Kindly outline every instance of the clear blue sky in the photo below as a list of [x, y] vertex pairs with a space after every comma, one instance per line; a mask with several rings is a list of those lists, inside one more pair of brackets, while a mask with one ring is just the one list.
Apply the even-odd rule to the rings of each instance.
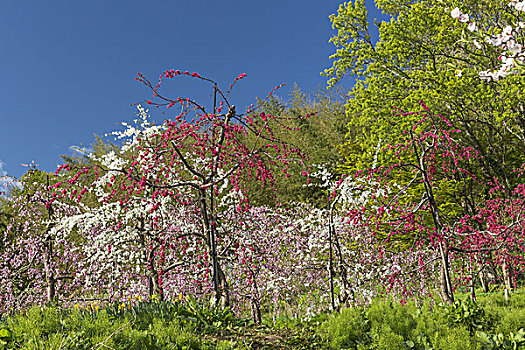
[[[247, 73], [248, 77], [239, 83], [231, 101], [241, 108], [254, 102], [256, 96], [263, 97], [272, 88], [280, 83], [297, 84], [306, 92], [325, 85], [326, 80], [318, 73], [331, 64], [328, 57], [335, 50], [328, 41], [333, 33], [328, 16], [336, 11], [342, 0], [267, 0], [263, 1], [247, 0], [49, 0], [45, 1], [3, 0], [0, 12], [0, 100], [0, 176], [7, 174], [18, 178], [28, 170], [20, 164], [36, 161], [44, 171], [53, 171], [60, 162], [59, 154], [71, 154], [70, 146], [89, 146], [94, 137], [119, 128], [119, 123], [135, 118], [135, 109], [129, 104], [150, 98], [149, 90], [133, 79], [139, 71], [154, 80], [165, 69], [196, 71], [225, 85], [240, 73]], [[180, 95], [195, 96], [205, 103], [210, 97], [209, 86], [195, 84], [187, 78], [169, 82], [170, 90]], [[162, 116], [152, 111], [153, 120], [162, 120]], [[280, 97], [286, 97], [289, 88], [280, 92]], [[373, 8], [372, 17], [378, 15]]]

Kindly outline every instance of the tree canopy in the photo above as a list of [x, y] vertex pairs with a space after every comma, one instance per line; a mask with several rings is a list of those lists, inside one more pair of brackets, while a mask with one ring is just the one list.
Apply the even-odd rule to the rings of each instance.
[[370, 19], [363, 0], [342, 3], [337, 13], [330, 17], [337, 34], [331, 39], [337, 50], [331, 57], [333, 65], [322, 73], [328, 77], [330, 87], [350, 74], [358, 80], [349, 93], [346, 105], [346, 115], [349, 121], [344, 167], [348, 169], [357, 169], [371, 160], [375, 147], [379, 143], [385, 145], [396, 141], [396, 137], [409, 128], [415, 120], [409, 115], [401, 118], [392, 114], [394, 107], [407, 111], [418, 110], [421, 100], [433, 111], [445, 115], [450, 119], [454, 128], [462, 130], [461, 138], [481, 153], [478, 175], [488, 179], [496, 178], [510, 187], [517, 181], [511, 170], [524, 163], [525, 140], [524, 75], [514, 75], [498, 81], [480, 79], [478, 71], [495, 69], [499, 64], [498, 58], [500, 54], [497, 48], [485, 41], [469, 40], [468, 24], [459, 22], [451, 16], [451, 11], [458, 5], [474, 20], [485, 24], [480, 30], [487, 35], [494, 35], [501, 32], [506, 25], [523, 20], [523, 13], [514, 11], [506, 2], [497, 0], [472, 0], [459, 3], [446, 0], [407, 1], [401, 0], [375, 1], [376, 7], [391, 16], [390, 22], [378, 22], [379, 40], [373, 43], [369, 29]]

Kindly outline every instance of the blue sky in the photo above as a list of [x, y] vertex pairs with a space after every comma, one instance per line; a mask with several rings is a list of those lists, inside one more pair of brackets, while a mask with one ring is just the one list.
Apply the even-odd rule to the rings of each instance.
[[[282, 83], [289, 85], [277, 95], [285, 97], [295, 82], [305, 91], [311, 91], [327, 83], [318, 73], [331, 64], [328, 57], [335, 50], [328, 41], [333, 33], [328, 16], [336, 11], [342, 1], [328, 0], [264, 0], [141, 0], [114, 1], [46, 0], [37, 1], [3, 0], [0, 15], [0, 94], [2, 102], [0, 109], [0, 175], [5, 174], [19, 178], [28, 169], [20, 164], [35, 161], [42, 170], [53, 171], [60, 162], [59, 154], [70, 154], [72, 145], [89, 146], [95, 136], [118, 129], [120, 122], [133, 120], [136, 111], [130, 104], [150, 98], [149, 90], [133, 79], [139, 71], [153, 80], [165, 69], [193, 70], [226, 86], [240, 73], [248, 74], [232, 94], [232, 102], [241, 108], [254, 102], [256, 96], [262, 97], [275, 86]], [[169, 81], [169, 92], [195, 97], [204, 103], [211, 99], [209, 87], [186, 78]], [[152, 111], [153, 120], [163, 120], [163, 116]], [[373, 8], [371, 16], [378, 16]]]

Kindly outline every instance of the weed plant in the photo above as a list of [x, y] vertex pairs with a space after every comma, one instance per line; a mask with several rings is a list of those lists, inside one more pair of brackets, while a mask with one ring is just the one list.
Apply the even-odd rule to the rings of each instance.
[[525, 349], [525, 295], [515, 294], [506, 304], [502, 296], [497, 295], [482, 297], [476, 302], [466, 297], [458, 300], [452, 305], [433, 305], [429, 303], [419, 306], [409, 302], [403, 305], [386, 301], [375, 301], [365, 308], [360, 307], [345, 309], [329, 317], [327, 321], [319, 327], [319, 333], [329, 349], [378, 349], [391, 350], [400, 349], [435, 350], [441, 349], [445, 350], [506, 349]]

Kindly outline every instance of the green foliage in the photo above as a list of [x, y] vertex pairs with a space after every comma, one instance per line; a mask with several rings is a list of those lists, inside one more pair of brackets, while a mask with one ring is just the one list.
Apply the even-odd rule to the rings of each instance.
[[155, 303], [148, 307], [144, 302], [133, 308], [125, 309], [129, 312], [117, 313], [113, 306], [99, 311], [82, 309], [32, 308], [25, 313], [8, 318], [6, 322], [1, 328], [0, 335], [7, 335], [0, 340], [15, 348], [36, 348], [87, 349], [103, 347], [108, 347], [116, 349], [210, 349], [211, 342], [205, 341], [193, 333], [196, 325], [186, 328], [180, 324], [177, 318], [177, 308], [171, 308], [165, 303]]
[[339, 312], [331, 315], [321, 314], [309, 320], [283, 318], [274, 326], [266, 319], [266, 325], [257, 325], [232, 315], [230, 311], [215, 310], [207, 303], [192, 299], [182, 302], [162, 301], [114, 304], [99, 309], [95, 307], [65, 309], [34, 307], [23, 313], [4, 316], [0, 322], [0, 349], [85, 349], [102, 348], [125, 349], [207, 349], [357, 349], [361, 350], [398, 349], [436, 350], [441, 349], [521, 349], [525, 347], [525, 327], [521, 326], [525, 319], [525, 295], [514, 295], [506, 305], [499, 295], [480, 296], [478, 304], [464, 299], [451, 306], [438, 306], [428, 302], [420, 306], [410, 302], [403, 304], [375, 300], [368, 306], [343, 309]]
[[490, 335], [479, 331], [475, 334], [487, 345], [486, 349], [505, 349], [514, 350], [519, 349], [525, 347], [525, 329], [521, 328], [515, 335], [512, 331], [508, 335], [503, 333], [493, 334]]
[[157, 301], [147, 302], [112, 304], [102, 308], [90, 306], [67, 309], [34, 307], [23, 313], [4, 315], [0, 324], [0, 349], [90, 349], [101, 348], [124, 349], [177, 349], [181, 350], [200, 349], [272, 349], [276, 348], [291, 349], [320, 349], [312, 339], [318, 339], [311, 328], [289, 332], [290, 337], [275, 336], [268, 327], [256, 326], [249, 321], [235, 317], [229, 309], [223, 310], [211, 307], [209, 303], [189, 298], [183, 302]]
[[0, 232], [4, 232], [5, 231], [7, 227], [9, 222], [13, 215], [12, 211], [13, 211], [9, 204], [8, 200], [6, 198], [0, 197]]
[[524, 340], [525, 332], [516, 321], [507, 329], [509, 317], [515, 312], [522, 316], [525, 310], [521, 304], [523, 297], [517, 297], [512, 307], [498, 304], [497, 295], [484, 298], [478, 303], [469, 300], [459, 301], [450, 306], [438, 306], [428, 303], [418, 306], [410, 302], [404, 305], [385, 301], [373, 301], [369, 306], [344, 309], [333, 315], [319, 327], [319, 333], [331, 349], [420, 349], [424, 350], [453, 349], [519, 349]]
[[493, 326], [492, 332], [495, 333], [509, 334], [525, 327], [525, 294], [512, 294], [509, 301], [505, 301], [504, 294], [498, 294], [478, 297], [478, 303], [482, 305], [486, 313], [487, 314], [494, 319], [499, 320]]
[[[339, 165], [346, 172], [367, 168], [372, 162], [377, 144], [384, 146], [402, 141], [402, 136], [413, 124], [418, 115], [394, 116], [392, 112], [395, 107], [407, 112], [420, 111], [419, 102], [423, 101], [433, 113], [446, 116], [452, 122], [452, 128], [462, 130], [457, 136], [460, 143], [473, 147], [482, 156], [478, 162], [467, 167], [480, 180], [492, 181], [495, 177], [509, 188], [520, 182], [512, 170], [524, 163], [525, 149], [523, 90], [525, 75], [512, 76], [502, 80], [489, 82], [479, 79], [478, 72], [498, 66], [498, 50], [485, 42], [480, 49], [465, 38], [466, 26], [450, 16], [450, 10], [457, 6], [478, 23], [490, 23], [483, 31], [489, 34], [499, 32], [503, 26], [511, 21], [511, 10], [503, 0], [471, 0], [459, 2], [448, 0], [375, 0], [376, 7], [392, 16], [389, 21], [377, 23], [380, 39], [376, 42], [372, 41], [369, 31], [370, 20], [363, 0], [346, 1], [331, 18], [333, 27], [337, 32], [331, 40], [337, 50], [331, 57], [333, 65], [322, 73], [329, 78], [328, 85], [333, 86], [348, 74], [358, 80], [349, 93], [345, 108], [349, 131], [343, 149], [345, 160]], [[459, 178], [447, 178], [437, 173], [438, 179], [448, 182], [436, 191], [436, 195], [442, 198], [442, 210], [453, 217], [468, 210], [462, 198], [475, 203], [487, 195], [486, 189], [473, 185], [466, 194]], [[397, 159], [389, 152], [380, 152], [379, 164], [387, 166]], [[396, 178], [401, 186], [408, 179]], [[417, 199], [418, 192], [409, 196]]]
[[180, 315], [179, 319], [182, 324], [190, 326], [194, 328], [198, 331], [209, 333], [221, 333], [226, 330], [227, 331], [247, 323], [247, 321], [241, 320], [236, 318], [230, 308], [221, 309], [219, 305], [212, 306], [209, 301], [198, 300], [194, 298], [190, 297], [184, 307], [179, 310]]
[[169, 323], [174, 322], [179, 324], [185, 328], [201, 332], [212, 333], [223, 333], [236, 327], [246, 324], [246, 321], [236, 318], [230, 308], [221, 309], [219, 306], [211, 306], [209, 301], [198, 300], [194, 298], [187, 298], [185, 302], [177, 301], [155, 301], [149, 302], [143, 301], [133, 304], [115, 303], [105, 309], [111, 319], [134, 319], [134, 327], [140, 330], [147, 330], [154, 321], [158, 320]]
[[[410, 334], [411, 330], [415, 328], [416, 324], [415, 318], [416, 314], [416, 308], [411, 304], [405, 306], [395, 303], [388, 303], [373, 303], [367, 311], [367, 317], [373, 325], [371, 329], [372, 337], [379, 339], [383, 334], [390, 333], [398, 335], [402, 337], [401, 341]], [[382, 325], [379, 327], [376, 325]]]
[[485, 310], [477, 304], [478, 303], [470, 298], [466, 298], [465, 300], [457, 300], [451, 305], [444, 306], [444, 312], [450, 322], [466, 326], [470, 333], [472, 334], [476, 331], [488, 327], [493, 323], [490, 317], [485, 314]]
[[330, 341], [330, 347], [333, 349], [345, 349], [358, 348], [359, 346], [368, 344], [371, 342], [369, 333], [371, 326], [363, 308], [347, 308], [349, 309], [344, 309], [334, 317], [330, 317], [321, 327], [321, 334]]
[[0, 327], [0, 349], [11, 349], [14, 347], [12, 334], [10, 330], [9, 329]]
[[342, 89], [325, 90], [305, 93], [295, 85], [287, 101], [282, 101], [275, 97], [270, 98], [263, 104], [263, 111], [280, 117], [279, 125], [271, 125], [276, 138], [282, 140], [300, 150], [307, 159], [305, 168], [299, 159], [284, 173], [278, 164], [274, 167], [275, 185], [274, 190], [261, 189], [259, 185], [250, 185], [251, 198], [254, 204], [274, 206], [276, 197], [280, 203], [286, 203], [298, 201], [309, 203], [321, 207], [326, 206], [327, 196], [323, 191], [315, 187], [305, 187], [307, 179], [303, 171], [312, 172], [318, 171], [315, 165], [322, 165], [335, 174], [337, 166], [343, 161], [341, 146], [347, 133], [344, 108], [344, 93]]

